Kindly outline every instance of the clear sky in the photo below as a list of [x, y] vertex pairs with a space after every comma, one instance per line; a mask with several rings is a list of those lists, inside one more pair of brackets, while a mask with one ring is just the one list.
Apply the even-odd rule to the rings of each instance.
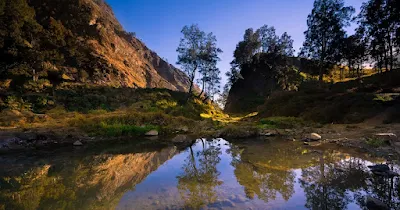
[[[306, 19], [312, 9], [314, 0], [106, 0], [112, 7], [116, 16], [126, 30], [130, 32], [135, 32], [138, 38], [144, 42], [148, 47], [157, 53], [160, 57], [165, 58], [172, 64], [176, 65], [177, 55], [176, 50], [181, 36], [180, 32], [183, 26], [195, 23], [205, 32], [213, 32], [217, 37], [218, 41], [218, 45], [224, 52], [221, 56], [222, 61], [218, 64], [223, 74], [230, 69], [230, 63], [233, 58], [233, 52], [238, 42], [242, 40], [245, 29], [250, 28], [258, 28], [265, 24], [275, 27], [279, 35], [286, 31], [294, 40], [294, 47], [297, 53], [304, 40], [304, 36], [303, 32], [307, 29]], [[356, 8], [357, 14], [364, 0], [346, 0], [346, 5], [350, 5]], [[227, 79], [223, 75], [223, 85]], [[351, 27], [349, 32], [352, 33]]]

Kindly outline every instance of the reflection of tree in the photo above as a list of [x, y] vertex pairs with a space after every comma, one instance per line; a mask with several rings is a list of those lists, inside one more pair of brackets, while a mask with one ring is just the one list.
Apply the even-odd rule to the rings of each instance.
[[351, 200], [350, 192], [355, 192], [355, 196], [358, 190], [363, 189], [366, 185], [365, 181], [368, 175], [365, 165], [361, 164], [361, 160], [356, 158], [351, 158], [345, 161], [341, 161], [332, 152], [328, 152], [321, 155], [316, 165], [308, 168], [302, 169], [302, 177], [300, 181], [301, 186], [304, 190], [307, 200], [306, 207], [310, 209], [346, 209]]
[[254, 146], [245, 146], [241, 149], [237, 146], [231, 144], [231, 148], [228, 152], [233, 156], [232, 164], [235, 168], [235, 175], [239, 183], [244, 187], [247, 198], [253, 199], [257, 194], [258, 198], [267, 202], [276, 199], [278, 192], [286, 201], [294, 194], [294, 182], [295, 174], [289, 167], [294, 159], [291, 157], [298, 158], [290, 153], [298, 148], [289, 148], [279, 149], [279, 144], [276, 148], [272, 145], [268, 147], [256, 145]]
[[217, 165], [221, 159], [219, 156], [221, 153], [220, 148], [216, 146], [217, 141], [208, 141], [201, 139], [202, 149], [196, 153], [194, 152], [192, 147], [189, 148], [190, 152], [183, 166], [183, 174], [178, 176], [178, 189], [182, 197], [185, 201], [187, 206], [193, 208], [199, 208], [205, 204], [215, 202], [217, 198], [215, 187], [222, 184], [218, 179], [220, 173], [217, 169]]
[[359, 189], [355, 194], [355, 199], [360, 206], [364, 209], [367, 209], [365, 205], [365, 198], [362, 193], [362, 191], [367, 192], [367, 194], [381, 201], [385, 204], [392, 209], [400, 209], [400, 185], [398, 177], [394, 178], [375, 176], [371, 175], [366, 181], [366, 184], [363, 189]]

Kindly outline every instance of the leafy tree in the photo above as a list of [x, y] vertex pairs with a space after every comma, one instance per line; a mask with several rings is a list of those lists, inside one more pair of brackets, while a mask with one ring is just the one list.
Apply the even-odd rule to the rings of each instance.
[[250, 28], [245, 31], [244, 38], [244, 40], [238, 43], [234, 52], [234, 60], [231, 64], [234, 66], [239, 66], [248, 62], [251, 61], [252, 57], [258, 52], [261, 46], [260, 35], [260, 33], [257, 29], [256, 33], [252, 28]]
[[277, 48], [278, 54], [279, 54], [291, 57], [294, 56], [293, 42], [294, 42], [290, 35], [287, 34], [287, 32], [284, 32], [278, 41], [278, 50]]
[[[216, 66], [217, 62], [220, 60], [218, 56], [222, 51], [221, 49], [217, 48], [216, 43], [216, 37], [211, 33], [207, 34], [199, 29], [198, 25], [193, 25], [189, 26], [185, 26], [182, 30], [183, 37], [180, 42], [178, 49], [177, 47], [178, 57], [178, 64], [181, 65], [184, 70], [188, 75], [190, 80], [190, 85], [188, 94], [188, 98], [191, 95], [194, 83], [194, 80], [197, 72], [199, 72], [203, 77], [199, 80], [203, 83], [202, 94], [204, 91], [207, 83], [210, 84], [210, 77], [219, 71]], [[212, 85], [220, 77], [214, 77]]]
[[190, 26], [185, 26], [182, 30], [183, 38], [181, 38], [179, 46], [177, 49], [178, 55], [178, 60], [177, 64], [181, 65], [183, 69], [188, 75], [190, 80], [189, 95], [192, 93], [193, 86], [196, 73], [200, 67], [202, 60], [204, 41], [205, 37], [205, 33], [199, 29], [198, 25], [192, 25]]
[[363, 68], [363, 65], [366, 60], [367, 54], [367, 44], [365, 40], [360, 33], [356, 33], [358, 34], [347, 37], [343, 39], [341, 56], [345, 59], [350, 72], [353, 72], [353, 76], [355, 74], [359, 79], [361, 76], [361, 72]]
[[265, 53], [274, 53], [278, 51], [279, 49], [278, 44], [279, 46], [279, 38], [276, 34], [276, 31], [274, 27], [268, 27], [268, 25], [265, 25], [258, 29], [259, 36], [260, 34], [262, 52]]
[[220, 61], [219, 54], [223, 52], [216, 45], [217, 38], [211, 33], [207, 35], [204, 47], [202, 51], [201, 59], [202, 59], [200, 67], [199, 72], [201, 76], [200, 81], [202, 84], [202, 90], [199, 97], [206, 91], [207, 95], [212, 97], [219, 92], [220, 86], [219, 86], [221, 78], [220, 76], [220, 71], [217, 67], [217, 62]]
[[319, 80], [322, 81], [324, 75], [328, 69], [328, 65], [337, 63], [340, 60], [338, 54], [340, 51], [340, 43], [346, 34], [343, 27], [349, 26], [350, 20], [352, 15], [355, 11], [353, 7], [344, 7], [344, 0], [315, 0], [313, 9], [307, 20], [308, 29], [305, 33], [305, 41], [301, 53], [304, 56], [311, 59], [315, 59], [319, 61]]
[[370, 52], [371, 56], [379, 70], [381, 72], [384, 66], [387, 71], [393, 69], [395, 62], [395, 49], [400, 47], [398, 40], [399, 30], [400, 27], [399, 10], [398, 2], [391, 0], [370, 0], [362, 5], [361, 11], [358, 17], [360, 30], [362, 30], [369, 43]]

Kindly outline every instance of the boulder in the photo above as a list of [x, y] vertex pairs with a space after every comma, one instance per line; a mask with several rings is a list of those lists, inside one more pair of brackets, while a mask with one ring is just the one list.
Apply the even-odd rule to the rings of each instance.
[[79, 141], [75, 141], [73, 144], [73, 146], [83, 146], [83, 143], [82, 142], [78, 140]]
[[150, 130], [149, 132], [145, 133], [145, 136], [158, 136], [159, 134], [157, 130]]
[[310, 140], [317, 141], [322, 139], [321, 135], [320, 135], [316, 133], [311, 133], [309, 137]]

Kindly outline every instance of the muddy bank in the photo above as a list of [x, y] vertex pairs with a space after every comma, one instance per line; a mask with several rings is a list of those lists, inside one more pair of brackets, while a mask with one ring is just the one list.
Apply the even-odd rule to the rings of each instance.
[[166, 144], [184, 147], [192, 143], [199, 138], [224, 138], [231, 141], [246, 141], [246, 139], [257, 137], [262, 139], [265, 138], [278, 137], [283, 140], [304, 142], [305, 146], [316, 147], [325, 144], [334, 144], [346, 147], [351, 147], [375, 156], [384, 157], [400, 155], [400, 141], [398, 137], [400, 129], [400, 124], [392, 124], [390, 125], [369, 126], [361, 125], [327, 125], [319, 128], [307, 127], [291, 129], [261, 129], [256, 126], [250, 125], [243, 125], [229, 126], [218, 129], [206, 127], [200, 130], [195, 131], [191, 130], [181, 130], [166, 134], [160, 133], [159, 135], [147, 136], [125, 137], [92, 137], [85, 133], [73, 128], [67, 129], [36, 129], [27, 130], [11, 129], [6, 129], [0, 130], [0, 152], [4, 153], [16, 151], [30, 150], [63, 147], [79, 147], [96, 144], [103, 142], [119, 142], [123, 143], [132, 142], [144, 142], [152, 144]]

